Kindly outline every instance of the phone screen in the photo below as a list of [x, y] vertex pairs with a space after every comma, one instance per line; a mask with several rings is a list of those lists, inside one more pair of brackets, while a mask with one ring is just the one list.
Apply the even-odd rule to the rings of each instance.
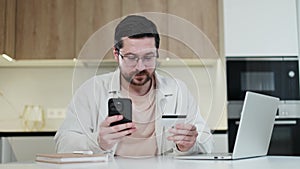
[[124, 118], [121, 120], [110, 124], [110, 126], [112, 126], [125, 123], [132, 122], [132, 103], [131, 99], [127, 98], [110, 98], [108, 102], [109, 117], [110, 116], [119, 115], [123, 115]]

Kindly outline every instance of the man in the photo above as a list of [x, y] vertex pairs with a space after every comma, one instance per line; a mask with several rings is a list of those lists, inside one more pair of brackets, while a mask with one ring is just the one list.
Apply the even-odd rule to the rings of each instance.
[[[126, 156], [148, 156], [159, 155], [163, 153], [172, 153], [178, 155], [194, 153], [201, 153], [211, 152], [212, 148], [212, 137], [210, 132], [201, 116], [196, 102], [187, 88], [182, 82], [176, 79], [161, 77], [155, 70], [157, 61], [160, 38], [155, 25], [153, 22], [142, 16], [131, 15], [122, 20], [115, 29], [115, 43], [113, 52], [115, 60], [118, 62], [118, 69], [114, 72], [94, 77], [86, 82], [78, 89], [69, 106], [67, 115], [65, 121], [57, 132], [55, 137], [57, 152], [70, 152], [78, 150], [89, 150], [97, 153], [110, 152], [115, 155]], [[110, 126], [111, 123], [119, 121], [125, 117], [121, 115], [112, 116], [108, 117], [108, 99], [116, 97], [129, 98], [132, 100], [133, 110], [133, 119], [131, 123], [127, 123], [114, 126]], [[188, 115], [185, 123], [177, 124], [166, 132], [163, 128], [161, 117], [164, 114], [181, 114]]]

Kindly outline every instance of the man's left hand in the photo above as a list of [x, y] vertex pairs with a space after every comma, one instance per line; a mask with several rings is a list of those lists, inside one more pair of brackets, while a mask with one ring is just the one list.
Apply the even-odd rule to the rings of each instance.
[[170, 130], [168, 131], [174, 135], [168, 137], [167, 139], [170, 141], [172, 141], [176, 144], [178, 149], [183, 152], [187, 151], [191, 148], [192, 148], [196, 141], [198, 134], [197, 130], [195, 126], [190, 124], [177, 124], [173, 127], [175, 128], [168, 129]]

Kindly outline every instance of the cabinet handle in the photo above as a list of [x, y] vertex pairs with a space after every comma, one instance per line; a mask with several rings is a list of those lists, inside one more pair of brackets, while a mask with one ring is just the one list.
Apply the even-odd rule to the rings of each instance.
[[[297, 121], [295, 120], [282, 120], [280, 121], [275, 121], [274, 125], [296, 125], [297, 123]], [[235, 124], [235, 125], [239, 125], [240, 123], [240, 121], [236, 121]]]
[[297, 123], [297, 121], [295, 120], [282, 120], [280, 121], [275, 121], [275, 125], [296, 125]]

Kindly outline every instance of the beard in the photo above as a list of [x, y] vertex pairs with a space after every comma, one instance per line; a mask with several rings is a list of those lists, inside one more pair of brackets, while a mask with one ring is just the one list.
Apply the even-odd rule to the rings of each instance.
[[133, 85], [138, 86], [142, 86], [144, 85], [151, 80], [152, 80], [152, 77], [153, 73], [151, 74], [146, 70], [144, 70], [139, 72], [137, 71], [136, 71], [127, 75], [121, 72], [121, 74], [126, 81]]

